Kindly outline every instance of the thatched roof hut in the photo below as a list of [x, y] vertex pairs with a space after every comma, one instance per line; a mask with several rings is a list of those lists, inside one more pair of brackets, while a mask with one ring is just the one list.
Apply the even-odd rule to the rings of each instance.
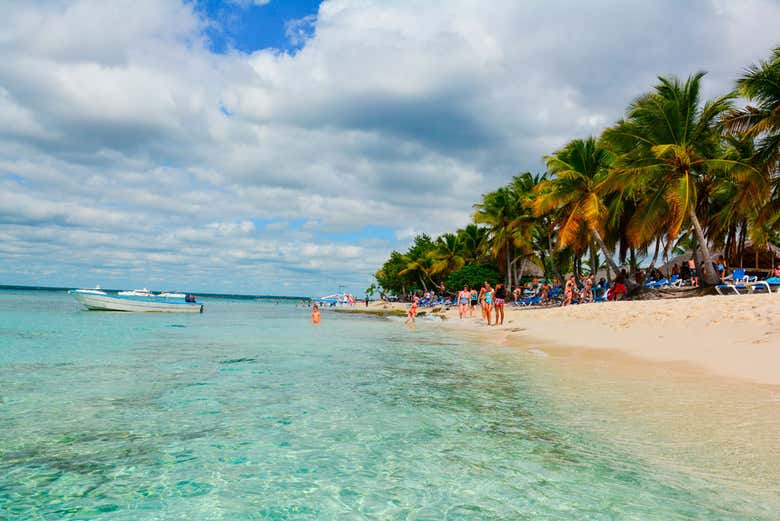
[[[742, 256], [730, 267], [735, 268], [742, 268], [757, 272], [767, 272], [772, 269], [780, 263], [780, 247], [771, 243], [761, 247], [754, 247], [751, 241], [747, 241], [744, 248]], [[693, 252], [689, 250], [683, 254], [673, 257], [660, 267], [661, 271], [665, 273], [669, 273], [675, 264], [681, 265], [689, 260]], [[713, 263], [719, 256], [724, 254], [723, 250], [714, 248], [711, 252]]]

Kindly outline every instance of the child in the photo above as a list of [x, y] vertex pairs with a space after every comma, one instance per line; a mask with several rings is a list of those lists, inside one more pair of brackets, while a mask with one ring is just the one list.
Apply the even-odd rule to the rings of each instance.
[[317, 303], [315, 303], [313, 307], [313, 309], [311, 315], [312, 324], [317, 325], [320, 323], [320, 319], [321, 319], [319, 308]]
[[411, 306], [408, 312], [407, 317], [404, 322], [406, 325], [411, 319], [412, 323], [416, 323], [416, 316], [418, 305], [419, 297], [415, 295]]

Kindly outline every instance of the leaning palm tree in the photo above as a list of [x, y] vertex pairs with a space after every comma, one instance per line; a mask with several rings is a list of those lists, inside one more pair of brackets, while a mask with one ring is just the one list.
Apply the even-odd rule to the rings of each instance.
[[573, 246], [577, 249], [584, 249], [583, 240], [586, 244], [588, 232], [597, 244], [612, 269], [617, 273], [619, 270], [601, 235], [604, 228], [607, 212], [602, 195], [601, 185], [606, 177], [611, 160], [610, 153], [598, 144], [594, 137], [584, 139], [575, 139], [546, 159], [548, 170], [555, 176], [540, 185], [534, 204], [535, 215], [542, 215], [556, 209], [559, 217], [559, 247]]
[[[737, 162], [722, 158], [717, 123], [720, 117], [732, 108], [730, 94], [702, 103], [700, 99], [700, 83], [704, 73], [700, 72], [688, 78], [684, 83], [674, 77], [660, 77], [653, 91], [637, 98], [629, 108], [625, 118], [612, 127], [605, 130], [603, 137], [618, 154], [610, 176], [613, 187], [618, 186], [640, 190], [644, 195], [636, 211], [646, 223], [663, 223], [669, 236], [674, 238], [687, 221], [692, 225], [705, 258], [710, 262], [711, 256], [700, 214], [706, 217], [708, 192], [715, 176], [732, 168]], [[707, 271], [707, 283], [717, 282], [712, 269]]]
[[435, 284], [431, 278], [433, 274], [432, 271], [433, 262], [432, 255], [426, 253], [419, 257], [406, 257], [407, 264], [405, 269], [399, 271], [398, 274], [402, 276], [409, 277], [412, 281], [416, 279], [420, 282], [424, 291], [428, 291], [428, 287], [425, 280], [427, 280], [433, 284]]

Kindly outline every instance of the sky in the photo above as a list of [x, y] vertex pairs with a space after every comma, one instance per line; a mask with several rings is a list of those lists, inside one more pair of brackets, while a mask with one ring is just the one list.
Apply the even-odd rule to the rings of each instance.
[[650, 89], [658, 75], [687, 75], [705, 69], [705, 96], [724, 94], [747, 65], [765, 57], [780, 41], [780, 3], [776, 0], [609, 1], [331, 0], [322, 1], [217, 0], [0, 0], [0, 255], [0, 284], [169, 289], [257, 294], [324, 295], [343, 286], [360, 295], [391, 250], [406, 248], [415, 233], [439, 234], [468, 224], [474, 203], [521, 171], [541, 172], [544, 157], [572, 139], [596, 134], [619, 118], [633, 98]]

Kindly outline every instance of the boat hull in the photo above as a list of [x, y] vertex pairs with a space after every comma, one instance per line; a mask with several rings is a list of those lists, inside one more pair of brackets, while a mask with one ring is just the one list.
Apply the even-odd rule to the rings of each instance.
[[71, 291], [70, 294], [80, 303], [90, 310], [116, 311], [131, 312], [161, 312], [184, 313], [203, 313], [203, 305], [197, 302], [173, 301], [162, 301], [151, 298], [122, 297], [122, 296], [81, 293], [77, 291]]

